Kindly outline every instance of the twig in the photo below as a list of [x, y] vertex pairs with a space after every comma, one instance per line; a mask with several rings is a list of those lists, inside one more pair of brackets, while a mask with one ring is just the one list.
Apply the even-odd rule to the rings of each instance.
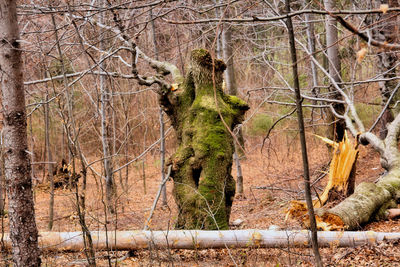
[[262, 143], [261, 150], [262, 152], [266, 139], [270, 138], [269, 137], [270, 133], [275, 126], [282, 120], [292, 115], [296, 110], [296, 109], [295, 107], [292, 111], [284, 115], [275, 121], [269, 129], [266, 136], [264, 138]]
[[270, 190], [277, 190], [289, 192], [294, 193], [299, 193], [298, 191], [291, 189], [282, 188], [278, 187], [270, 186], [258, 186], [256, 187], [252, 187], [253, 189]]
[[150, 213], [149, 217], [148, 218], [145, 223], [143, 230], [148, 230], [149, 224], [152, 217], [158, 201], [161, 195], [161, 192], [164, 187], [165, 183], [167, 182], [169, 178], [171, 173], [172, 165], [169, 165], [168, 169], [168, 173], [164, 180], [161, 182], [155, 199], [154, 200]]
[[372, 132], [372, 131], [376, 126], [389, 106], [396, 93], [400, 87], [400, 83], [397, 84], [397, 85], [390, 96], [381, 112], [374, 123], [368, 131], [368, 132]]

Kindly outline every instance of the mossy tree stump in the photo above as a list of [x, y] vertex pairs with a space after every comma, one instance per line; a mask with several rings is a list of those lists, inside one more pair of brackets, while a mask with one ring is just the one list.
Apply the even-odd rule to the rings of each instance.
[[203, 49], [198, 49], [191, 52], [189, 71], [185, 78], [178, 81], [173, 90], [163, 87], [160, 92], [160, 104], [168, 115], [176, 132], [178, 143], [178, 148], [169, 161], [167, 165], [172, 165], [171, 176], [174, 182], [174, 194], [179, 212], [176, 227], [178, 229], [228, 229], [230, 212], [235, 192], [235, 182], [231, 175], [232, 157], [234, 150], [233, 139], [231, 132], [236, 125], [241, 123], [249, 106], [242, 100], [237, 97], [225, 94], [222, 89], [223, 73], [226, 67], [223, 61], [217, 59], [213, 60], [209, 52]]

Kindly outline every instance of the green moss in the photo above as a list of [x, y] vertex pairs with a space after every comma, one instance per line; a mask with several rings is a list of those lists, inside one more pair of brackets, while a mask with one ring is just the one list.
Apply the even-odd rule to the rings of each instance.
[[387, 210], [391, 208], [397, 208], [397, 206], [396, 202], [392, 199], [390, 199], [390, 200], [383, 204], [380, 208], [376, 213], [374, 216], [374, 219], [377, 220], [383, 220], [387, 218], [388, 212]]
[[216, 72], [223, 72], [226, 68], [226, 67], [225, 63], [221, 60], [217, 59], [213, 59], [210, 53], [205, 49], [196, 49], [192, 51], [191, 56], [192, 61], [196, 62], [197, 63], [201, 66], [206, 68], [212, 71], [213, 65]]
[[[179, 146], [171, 161], [173, 165], [174, 193], [179, 211], [178, 221], [176, 227], [190, 229], [227, 229], [231, 207], [235, 191], [235, 183], [231, 175], [232, 157], [234, 149], [232, 137], [230, 132], [236, 124], [242, 122], [244, 113], [249, 107], [245, 102], [237, 97], [226, 95], [222, 90], [222, 70], [226, 67], [221, 60], [221, 67], [216, 66], [214, 75], [212, 75], [212, 62], [211, 55], [204, 49], [193, 50], [191, 57], [192, 62], [185, 80], [181, 85], [177, 94], [177, 111], [172, 120], [176, 122], [176, 126]], [[220, 64], [218, 60], [214, 60], [215, 64]], [[222, 121], [220, 116], [222, 116], [226, 125]]]
[[378, 186], [383, 188], [387, 190], [394, 196], [396, 193], [396, 192], [400, 190], [400, 176], [396, 170], [392, 170], [390, 174], [388, 174], [381, 179], [377, 184]]

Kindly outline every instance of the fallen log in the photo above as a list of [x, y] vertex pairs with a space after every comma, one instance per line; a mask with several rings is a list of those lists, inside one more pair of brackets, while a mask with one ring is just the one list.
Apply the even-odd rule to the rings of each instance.
[[330, 209], [326, 210], [322, 208], [316, 211], [318, 221], [325, 225], [325, 229], [331, 229], [336, 230], [338, 229], [353, 230], [358, 228], [364, 224], [375, 219], [384, 219], [388, 217], [389, 213], [388, 209], [397, 207], [396, 202], [400, 189], [400, 169], [393, 169], [379, 179], [378, 183], [362, 183], [357, 186], [354, 193], [336, 206]]
[[[199, 230], [172, 230], [170, 231], [126, 231], [108, 232], [108, 242], [106, 242], [106, 232], [92, 232], [93, 245], [96, 250], [106, 250], [108, 245], [109, 249], [118, 250], [130, 250], [145, 249], [150, 247], [162, 249], [168, 248], [175, 249], [199, 249], [222, 248], [271, 248], [298, 247], [306, 247], [310, 246], [310, 232], [307, 230], [291, 231], [245, 230], [209, 231]], [[325, 247], [351, 247], [369, 244], [374, 244], [386, 240], [400, 240], [400, 233], [386, 233], [369, 231], [365, 232], [342, 232], [322, 231], [318, 233], [318, 241], [320, 246]], [[82, 232], [41, 232], [39, 236], [39, 243], [42, 250], [51, 251], [81, 251], [84, 247]], [[3, 238], [5, 249], [11, 249], [11, 242], [8, 234], [5, 234]]]

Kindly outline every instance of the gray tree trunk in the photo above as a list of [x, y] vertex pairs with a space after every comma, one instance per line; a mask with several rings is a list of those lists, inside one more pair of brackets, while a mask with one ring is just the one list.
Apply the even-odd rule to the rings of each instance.
[[[217, 58], [223, 58], [223, 54], [222, 49], [223, 51], [222, 44], [221, 31], [217, 31], [216, 34], [216, 54]], [[221, 14], [221, 9], [222, 8], [219, 7], [215, 8], [215, 14], [216, 18], [220, 18]], [[219, 0], [213, 0], [214, 5], [216, 5], [220, 4], [221, 1]], [[222, 24], [222, 28], [224, 27]]]
[[[392, 51], [380, 50], [378, 53], [378, 69], [382, 76], [381, 78], [387, 80], [379, 82], [379, 85], [382, 97], [382, 104], [384, 107], [398, 82], [395, 78], [397, 76], [396, 70], [397, 58], [396, 51]], [[398, 38], [398, 26], [397, 17], [387, 13], [377, 15], [377, 26], [374, 28], [373, 33], [374, 39], [382, 42], [393, 43], [397, 42]], [[387, 124], [394, 120], [394, 116], [390, 106], [385, 112], [380, 121], [380, 129], [379, 135], [382, 140], [387, 136]], [[375, 7], [379, 8], [380, 4], [387, 4], [391, 7], [399, 7], [399, 0], [375, 0]], [[394, 103], [399, 99], [399, 93], [397, 93], [391, 102]], [[395, 112], [398, 113], [399, 109]], [[378, 21], [382, 20], [382, 22]]]
[[[164, 116], [162, 108], [160, 106], [159, 110], [160, 132], [160, 140], [161, 138], [160, 147], [160, 154], [161, 182], [163, 182], [165, 178], [165, 170], [164, 172], [165, 164], [165, 139], [164, 120]], [[156, 60], [158, 60], [159, 59], [156, 35], [156, 29], [155, 24], [153, 18], [152, 9], [150, 9], [150, 15], [153, 45], [154, 52]], [[163, 184], [161, 193], [162, 197], [162, 204], [163, 206], [167, 206], [167, 197], [166, 186], [164, 185]]]
[[[100, 77], [101, 111], [100, 109], [101, 123], [101, 133], [103, 153], [103, 158], [104, 170], [106, 185], [106, 202], [107, 208], [111, 214], [115, 212], [114, 205], [114, 197], [115, 193], [113, 173], [112, 166], [112, 159], [110, 151], [110, 145], [109, 140], [111, 139], [110, 130], [109, 124], [111, 123], [109, 114], [110, 104], [110, 93], [109, 89], [107, 85], [106, 76], [102, 75]], [[104, 35], [100, 35], [100, 49], [105, 50]], [[100, 70], [104, 71], [105, 66], [102, 60], [100, 59], [101, 63], [99, 65]], [[100, 23], [103, 23], [104, 17], [104, 12], [102, 12], [99, 17]]]
[[[222, 35], [222, 43], [223, 59], [226, 64], [227, 68], [225, 72], [225, 81], [226, 85], [227, 93], [231, 95], [237, 95], [237, 89], [235, 76], [234, 69], [233, 52], [232, 35], [232, 31], [230, 25], [226, 24], [225, 23], [224, 28]], [[244, 191], [243, 184], [243, 174], [240, 161], [239, 155], [243, 155], [243, 151], [239, 151], [241, 150], [235, 142], [235, 151], [233, 157], [235, 161], [237, 173], [237, 192], [240, 196]], [[237, 135], [239, 140], [243, 140], [242, 132], [239, 130]], [[241, 142], [240, 146], [244, 146], [244, 142]]]
[[[307, 29], [306, 30], [307, 36], [308, 48], [310, 52], [314, 58], [315, 46], [315, 45], [314, 24], [310, 21], [312, 21], [312, 15], [307, 13], [306, 15], [305, 13], [305, 21], [307, 25]], [[310, 60], [310, 64], [312, 77], [312, 83], [313, 87], [312, 92], [315, 97], [319, 94], [318, 89], [318, 76], [317, 69], [313, 60]]]
[[49, 211], [49, 219], [48, 230], [52, 230], [53, 225], [54, 211], [54, 182], [53, 171], [52, 156], [50, 144], [50, 119], [49, 110], [48, 97], [48, 93], [46, 96], [46, 104], [44, 105], [45, 113], [44, 111], [45, 121], [45, 143], [47, 156], [48, 166], [48, 174], [50, 185], [50, 192]]
[[0, 217], [4, 216], [5, 214], [5, 196], [6, 198], [5, 191], [5, 184], [4, 169], [3, 146], [3, 141], [2, 132], [0, 132]]
[[[286, 24], [288, 32], [289, 41], [291, 58], [292, 64], [293, 82], [295, 93], [296, 99], [296, 103], [297, 117], [299, 129], [301, 148], [303, 165], [304, 183], [304, 188], [306, 201], [307, 205], [308, 215], [310, 219], [311, 237], [311, 242], [314, 254], [316, 266], [322, 267], [323, 265], [319, 251], [316, 223], [311, 195], [311, 191], [307, 150], [305, 134], [304, 119], [303, 113], [301, 96], [297, 62], [297, 55], [296, 50], [294, 30], [291, 17], [286, 18]], [[290, 0], [286, 0], [285, 3], [286, 14], [289, 14], [291, 11], [290, 4]]]
[[[341, 83], [341, 66], [339, 52], [338, 35], [337, 24], [336, 19], [330, 16], [326, 16], [326, 40], [327, 52], [329, 68], [329, 74], [337, 83]], [[331, 140], [337, 140], [341, 141], [343, 139], [345, 127], [345, 122], [341, 119], [336, 120], [335, 116], [332, 113], [330, 116], [329, 122], [332, 122], [332, 126], [330, 128], [328, 136]], [[324, 0], [325, 9], [332, 12], [335, 8], [335, 0]], [[343, 104], [338, 103], [333, 105], [337, 113], [344, 114], [345, 108]], [[336, 99], [340, 99], [341, 97], [340, 93], [333, 89], [332, 92], [332, 97]]]
[[35, 216], [33, 199], [32, 184], [30, 173], [31, 167], [28, 153], [25, 101], [22, 66], [20, 40], [17, 17], [16, 5], [16, 1], [5, 0], [0, 2], [0, 39], [2, 40], [0, 48], [0, 59], [2, 98], [4, 125], [5, 173], [9, 203], [9, 223], [13, 252], [13, 258], [14, 266], [40, 266], [41, 262], [40, 255], [40, 251], [38, 247], [38, 234], [35, 221]]

